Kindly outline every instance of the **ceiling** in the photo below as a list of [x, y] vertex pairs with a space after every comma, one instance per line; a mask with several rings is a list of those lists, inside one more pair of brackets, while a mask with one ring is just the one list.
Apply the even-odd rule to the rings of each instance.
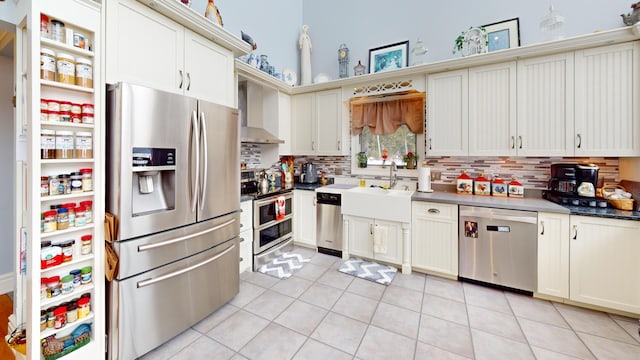
[[0, 29], [0, 56], [12, 58], [14, 57], [14, 50], [15, 34]]

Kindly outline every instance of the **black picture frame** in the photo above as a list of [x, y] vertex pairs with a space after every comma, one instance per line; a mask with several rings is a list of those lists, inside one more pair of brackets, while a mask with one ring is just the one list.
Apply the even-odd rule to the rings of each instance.
[[396, 69], [403, 68], [408, 66], [408, 58], [409, 40], [396, 43], [375, 48], [369, 50], [369, 73], [374, 73]]
[[487, 35], [488, 42], [487, 47], [489, 52], [513, 48], [520, 47], [519, 18], [513, 18], [506, 20], [482, 26]]

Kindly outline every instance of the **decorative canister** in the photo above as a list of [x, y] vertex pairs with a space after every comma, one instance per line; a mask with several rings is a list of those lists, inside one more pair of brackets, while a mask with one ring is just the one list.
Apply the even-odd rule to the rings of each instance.
[[474, 194], [476, 195], [489, 196], [491, 193], [491, 182], [485, 177], [484, 176], [482, 172], [480, 172], [478, 177], [474, 179]]
[[93, 69], [91, 60], [84, 58], [78, 58], [76, 62], [76, 69], [75, 84], [79, 86], [91, 88], [93, 87], [93, 83], [92, 76]]
[[473, 194], [473, 179], [466, 174], [464, 170], [463, 169], [460, 176], [458, 176], [457, 180], [456, 193], [459, 194], [469, 194], [469, 195]]
[[57, 81], [63, 83], [71, 85], [75, 85], [75, 67], [76, 65], [75, 58], [69, 54], [63, 53], [58, 53], [56, 58], [57, 70]]
[[519, 182], [514, 177], [510, 183], [509, 181], [508, 188], [509, 197], [515, 197], [520, 198], [524, 197], [524, 189], [523, 185]]
[[507, 188], [508, 185], [500, 178], [495, 178], [492, 183], [492, 195], [495, 196], [501, 197], [505, 197], [508, 195]]
[[55, 81], [56, 79], [56, 55], [54, 51], [50, 49], [46, 48], [41, 48], [40, 53], [40, 78], [44, 80]]

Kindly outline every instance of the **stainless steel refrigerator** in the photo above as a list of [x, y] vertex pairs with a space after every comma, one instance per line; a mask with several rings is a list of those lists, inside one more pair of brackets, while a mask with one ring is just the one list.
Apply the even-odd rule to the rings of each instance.
[[238, 170], [240, 153], [240, 121], [236, 110], [196, 99], [126, 83], [118, 83], [107, 88], [107, 211], [115, 215], [120, 225], [113, 247], [119, 257], [119, 270], [117, 276], [108, 286], [108, 353], [110, 359], [135, 359], [172, 338], [219, 308], [239, 292], [240, 171]]

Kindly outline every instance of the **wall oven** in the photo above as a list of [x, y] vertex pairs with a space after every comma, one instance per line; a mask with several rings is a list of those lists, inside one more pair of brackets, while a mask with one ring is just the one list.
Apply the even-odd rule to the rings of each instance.
[[284, 252], [292, 249], [293, 245], [292, 239], [293, 233], [293, 195], [291, 191], [276, 191], [272, 193], [259, 196], [253, 202], [254, 209], [253, 213], [254, 241], [253, 246], [254, 262], [254, 269], [258, 268]]

